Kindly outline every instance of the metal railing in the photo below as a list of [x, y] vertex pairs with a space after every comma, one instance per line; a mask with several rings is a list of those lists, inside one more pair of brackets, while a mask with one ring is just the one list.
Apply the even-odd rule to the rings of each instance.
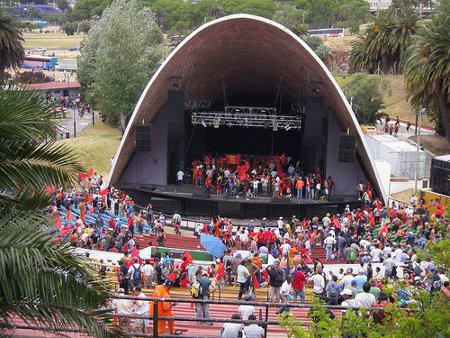
[[[269, 317], [269, 308], [278, 308], [283, 307], [293, 309], [293, 308], [310, 310], [317, 308], [318, 304], [304, 304], [282, 303], [247, 301], [225, 301], [194, 299], [187, 300], [167, 298], [137, 297], [125, 296], [114, 296], [110, 299], [123, 299], [139, 301], [153, 302], [152, 306], [154, 315], [120, 314], [115, 309], [111, 316], [112, 322], [115, 327], [119, 326], [119, 319], [122, 318], [132, 320], [148, 320], [150, 323], [139, 332], [129, 332], [124, 327], [124, 334], [131, 337], [152, 337], [156, 338], [167, 337], [178, 337], [178, 335], [165, 334], [161, 335], [158, 332], [160, 321], [173, 321], [176, 323], [188, 323], [192, 322], [203, 323], [224, 323], [255, 324], [260, 325], [264, 330], [264, 337], [267, 338], [268, 332], [270, 326], [280, 326], [279, 320], [271, 320]], [[248, 320], [224, 318], [215, 318], [208, 319], [192, 317], [178, 316], [160, 316], [158, 308], [159, 302], [198, 304], [214, 304], [226, 307], [233, 305], [238, 306], [244, 304], [259, 307], [259, 318], [256, 320]], [[11, 329], [34, 330], [41, 330], [71, 333], [71, 332], [84, 333], [88, 332], [84, 329], [73, 327], [68, 328], [60, 327], [50, 327], [30, 325], [14, 324], [10, 326]], [[356, 310], [361, 310], [361, 308], [325, 305], [319, 305], [320, 307], [334, 311], [355, 309]], [[376, 307], [372, 308], [364, 308], [364, 311], [374, 312], [383, 310], [383, 307]], [[183, 338], [204, 338], [205, 335], [196, 336], [183, 334]], [[187, 332], [186, 329], [175, 328], [175, 332], [180, 331]], [[301, 326], [308, 327], [310, 323], [301, 322]], [[203, 327], [211, 331], [212, 327]], [[406, 308], [405, 313], [411, 310]], [[315, 320], [311, 317], [311, 321]], [[146, 329], [150, 329], [148, 333]], [[164, 325], [168, 324], [164, 322]]]

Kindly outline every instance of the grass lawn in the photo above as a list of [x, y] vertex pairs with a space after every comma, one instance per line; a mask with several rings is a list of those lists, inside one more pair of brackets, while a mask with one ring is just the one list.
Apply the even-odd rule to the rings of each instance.
[[49, 33], [24, 33], [24, 49], [31, 49], [39, 47], [43, 47], [48, 50], [63, 49], [67, 49], [71, 47], [79, 46], [81, 41], [85, 35], [84, 34], [69, 36], [63, 32]]
[[[386, 89], [382, 92], [385, 109], [382, 110], [394, 118], [398, 115], [400, 119], [411, 121], [414, 125], [415, 121], [415, 113], [412, 109], [406, 96], [406, 87], [403, 79], [403, 75], [392, 76], [382, 75], [369, 75], [379, 77], [387, 83]], [[335, 75], [335, 77], [340, 86], [343, 86], [353, 75]], [[424, 126], [435, 127], [427, 118], [421, 122]]]
[[[450, 144], [447, 138], [439, 135], [422, 135], [420, 138], [420, 142], [424, 147], [435, 155], [438, 156], [450, 154]], [[411, 136], [410, 139], [414, 141], [416, 140], [416, 136]]]
[[106, 178], [109, 172], [109, 166], [110, 160], [115, 154], [120, 143], [121, 135], [119, 130], [99, 122], [93, 127], [91, 126], [82, 131], [75, 139], [68, 139], [57, 141], [70, 145], [76, 152], [87, 170], [92, 167], [100, 174]]
[[408, 189], [391, 195], [392, 198], [396, 200], [400, 201], [404, 203], [408, 203], [409, 205], [409, 201], [411, 196], [414, 192], [414, 190], [412, 189]]

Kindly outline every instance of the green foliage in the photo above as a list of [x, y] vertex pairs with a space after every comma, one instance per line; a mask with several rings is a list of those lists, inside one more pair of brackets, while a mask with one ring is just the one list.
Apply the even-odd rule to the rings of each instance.
[[22, 45], [23, 41], [24, 41], [21, 33], [19, 29], [20, 25], [9, 12], [0, 8], [0, 81], [3, 77], [4, 71], [8, 68], [17, 68], [21, 66], [24, 53], [24, 49]]
[[0, 145], [0, 212], [16, 208], [24, 209], [24, 205], [31, 206], [34, 211], [48, 204], [48, 196], [41, 196], [44, 190], [48, 185], [64, 186], [73, 182], [76, 178], [75, 174], [83, 169], [72, 152], [65, 145], [56, 145], [52, 142], [44, 143], [36, 142], [40, 139], [53, 139], [56, 135], [56, 123], [52, 121], [53, 113], [53, 106], [46, 104], [38, 93], [23, 90], [7, 85], [2, 85], [0, 91]]
[[308, 12], [305, 10], [299, 9], [295, 6], [291, 4], [287, 3], [288, 4], [283, 4], [279, 5], [275, 14], [272, 19], [277, 22], [285, 26], [294, 32], [297, 36], [302, 36], [306, 35], [308, 31], [308, 27], [305, 23], [305, 19], [308, 15]]
[[64, 32], [68, 35], [73, 35], [77, 32], [77, 28], [78, 24], [77, 22], [65, 22], [61, 27]]
[[350, 63], [353, 68], [357, 70], [367, 70], [370, 74], [380, 70], [385, 73], [395, 73], [399, 71], [399, 64], [406, 48], [410, 43], [410, 37], [416, 32], [419, 15], [411, 8], [405, 7], [398, 10], [387, 10], [378, 12], [364, 34], [358, 36], [358, 40], [352, 43], [350, 55]]
[[303, 39], [308, 45], [318, 56], [322, 61], [324, 61], [333, 54], [331, 50], [328, 46], [324, 45], [322, 40], [320, 37], [307, 35], [307, 36], [302, 37]]
[[147, 8], [142, 9], [137, 0], [128, 1], [118, 0], [105, 10], [100, 20], [96, 21], [81, 45], [81, 54], [78, 64], [78, 76], [83, 87], [91, 89], [98, 107], [103, 113], [107, 114], [110, 123], [125, 128], [125, 118], [131, 114], [142, 91], [156, 69], [157, 65], [163, 58], [163, 51], [161, 47], [162, 35], [153, 18], [153, 13]]
[[313, 298], [311, 310], [309, 314], [311, 321], [309, 325], [305, 327], [302, 322], [293, 316], [279, 316], [280, 326], [285, 328], [287, 336], [291, 338], [335, 337], [370, 338], [396, 338], [413, 337], [417, 338], [446, 337], [450, 336], [450, 329], [448, 322], [450, 311], [447, 300], [438, 294], [432, 295], [416, 289], [414, 293], [416, 302], [408, 305], [408, 310], [400, 308], [393, 304], [385, 306], [382, 312], [382, 321], [375, 321], [372, 315], [368, 316], [366, 310], [347, 309], [344, 315], [331, 319], [321, 302]]
[[84, 20], [78, 24], [78, 29], [79, 33], [81, 32], [85, 34], [87, 34], [91, 28], [91, 22], [87, 20]]
[[440, 131], [450, 139], [450, 96], [449, 98], [450, 87], [450, 1], [443, 1], [435, 10], [432, 20], [420, 27], [412, 42], [406, 51], [406, 56], [403, 61], [404, 75], [408, 93], [413, 105], [417, 108], [422, 105], [428, 108], [427, 112], [431, 114], [437, 120], [443, 122], [444, 130]]
[[12, 323], [13, 317], [19, 317], [29, 324], [41, 327], [58, 327], [67, 328], [80, 327], [86, 330], [91, 336], [100, 337], [122, 337], [121, 333], [110, 330], [104, 323], [109, 311], [99, 310], [101, 306], [106, 306], [110, 293], [106, 280], [99, 278], [95, 272], [86, 268], [80, 256], [74, 255], [69, 245], [57, 243], [51, 235], [42, 229], [47, 226], [51, 226], [51, 220], [41, 214], [27, 213], [14, 213], [4, 215], [0, 219], [0, 334], [4, 333]]
[[343, 87], [344, 92], [348, 100], [353, 102], [353, 111], [354, 111], [358, 121], [361, 124], [375, 123], [380, 115], [380, 110], [384, 108], [381, 90], [386, 90], [387, 84], [377, 77], [364, 74], [355, 74]]
[[76, 20], [87, 20], [91, 19], [95, 17], [100, 17], [105, 9], [112, 3], [112, 0], [77, 0], [73, 11], [73, 15]]

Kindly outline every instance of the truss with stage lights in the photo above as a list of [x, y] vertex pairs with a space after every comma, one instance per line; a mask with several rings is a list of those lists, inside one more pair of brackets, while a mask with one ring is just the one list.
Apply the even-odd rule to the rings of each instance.
[[237, 127], [246, 127], [269, 128], [275, 131], [279, 129], [290, 130], [301, 130], [302, 118], [298, 115], [276, 115], [277, 112], [275, 108], [254, 107], [248, 107], [226, 106], [224, 112], [217, 111], [199, 112], [192, 112], [191, 117], [191, 123], [194, 125], [202, 125], [205, 127], [210, 127], [219, 128], [220, 126]]

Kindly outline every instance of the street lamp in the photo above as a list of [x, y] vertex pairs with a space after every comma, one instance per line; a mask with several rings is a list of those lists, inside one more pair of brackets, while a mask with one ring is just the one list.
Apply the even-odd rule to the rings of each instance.
[[418, 178], [419, 162], [420, 142], [421, 126], [422, 114], [426, 113], [426, 108], [423, 108], [422, 105], [421, 105], [417, 113], [416, 112], [417, 118], [417, 124], [416, 129], [417, 127], [416, 146], [415, 166], [414, 181], [414, 193], [418, 193]]

